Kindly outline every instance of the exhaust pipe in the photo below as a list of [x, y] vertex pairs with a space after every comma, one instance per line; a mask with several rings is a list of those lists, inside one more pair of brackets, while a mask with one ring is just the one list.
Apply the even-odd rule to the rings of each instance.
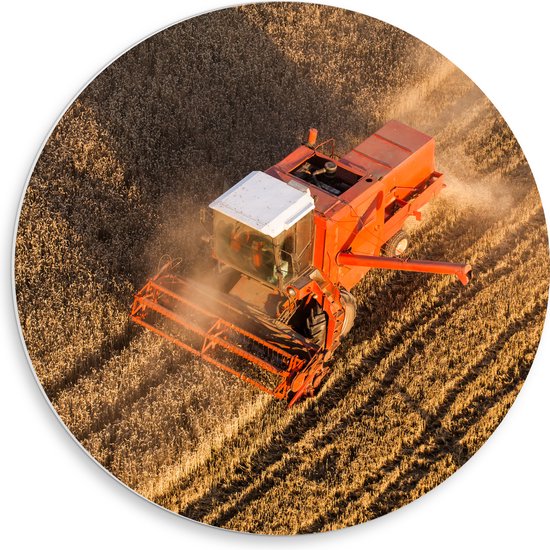
[[307, 143], [306, 141], [305, 145], [312, 148], [314, 147], [317, 140], [318, 134], [318, 130], [315, 128], [310, 128], [308, 132]]

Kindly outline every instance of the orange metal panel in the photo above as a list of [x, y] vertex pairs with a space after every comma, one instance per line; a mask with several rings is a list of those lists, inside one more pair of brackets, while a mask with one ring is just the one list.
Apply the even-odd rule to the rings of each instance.
[[417, 150], [428, 142], [432, 140], [433, 138], [407, 125], [395, 120], [391, 120], [385, 124], [382, 128], [375, 132], [376, 135], [399, 146], [412, 152]]
[[298, 148], [266, 172], [285, 181], [297, 178], [290, 173], [313, 155], [335, 161], [342, 169], [351, 171], [359, 177], [358, 181], [338, 197], [305, 181], [315, 199], [316, 233], [314, 263], [331, 281], [335, 281], [349, 289], [359, 282], [369, 268], [360, 266], [350, 267], [338, 266], [335, 261], [336, 254], [351, 247], [362, 254], [378, 255], [383, 244], [400, 229], [408, 216], [412, 215], [443, 186], [442, 179], [437, 185], [433, 184], [429, 192], [424, 189], [426, 183], [440, 175], [435, 170], [435, 148], [433, 138], [397, 121], [390, 121], [374, 134], [367, 138], [346, 155], [336, 161], [304, 145]]

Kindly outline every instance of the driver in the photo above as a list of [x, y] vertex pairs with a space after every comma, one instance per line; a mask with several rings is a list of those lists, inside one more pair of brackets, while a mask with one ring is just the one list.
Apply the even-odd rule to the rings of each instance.
[[250, 231], [240, 231], [233, 235], [230, 243], [230, 247], [233, 252], [239, 254], [240, 258], [248, 263], [252, 272], [258, 275], [265, 280], [273, 278], [274, 264], [274, 255], [271, 243], [266, 239]]

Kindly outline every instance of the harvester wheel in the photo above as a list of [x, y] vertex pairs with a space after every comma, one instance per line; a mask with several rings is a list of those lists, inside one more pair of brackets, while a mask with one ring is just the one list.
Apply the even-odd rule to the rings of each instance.
[[309, 311], [305, 323], [305, 333], [306, 337], [311, 338], [315, 343], [321, 347], [323, 347], [326, 341], [327, 323], [327, 316], [319, 303], [315, 301]]
[[383, 245], [383, 251], [386, 256], [395, 257], [399, 257], [403, 255], [407, 249], [409, 245], [410, 239], [409, 235], [403, 230], [399, 230]]

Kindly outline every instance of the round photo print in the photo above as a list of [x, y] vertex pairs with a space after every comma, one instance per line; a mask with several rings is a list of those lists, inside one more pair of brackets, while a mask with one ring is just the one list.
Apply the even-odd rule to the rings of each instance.
[[91, 457], [137, 494], [186, 518], [235, 531], [284, 535], [335, 530], [372, 520], [408, 504], [447, 479], [483, 445], [512, 405], [527, 375], [537, 349], [546, 312], [549, 281], [548, 239], [542, 204], [528, 164], [515, 137], [492, 103], [465, 74], [426, 44], [396, 27], [361, 14], [323, 5], [275, 2], [226, 8], [179, 22], [144, 40], [108, 65], [76, 98], [54, 128], [35, 165], [22, 202], [15, 248], [15, 286], [20, 327], [36, 376], [58, 416]]

